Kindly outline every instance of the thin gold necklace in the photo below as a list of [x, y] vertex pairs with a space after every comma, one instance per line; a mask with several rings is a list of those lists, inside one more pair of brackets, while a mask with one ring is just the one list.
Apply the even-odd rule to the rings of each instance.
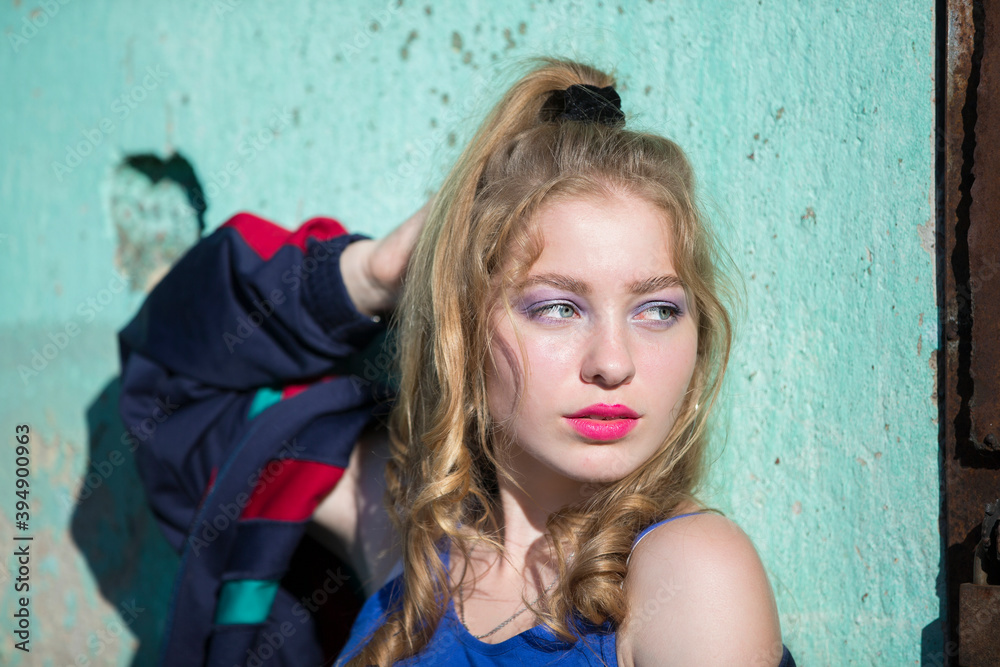
[[[528, 605], [522, 604], [516, 612], [491, 630], [483, 634], [472, 636], [478, 640], [491, 636], [506, 626], [512, 621], [528, 609]], [[472, 635], [464, 616], [464, 600], [461, 587], [459, 587], [459, 613], [461, 622]], [[535, 600], [530, 603], [530, 607], [534, 605], [554, 587], [558, 580], [557, 576]]]

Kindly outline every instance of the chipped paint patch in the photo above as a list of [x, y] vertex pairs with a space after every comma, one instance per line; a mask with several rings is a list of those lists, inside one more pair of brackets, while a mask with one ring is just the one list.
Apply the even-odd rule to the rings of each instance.
[[[152, 178], [135, 167], [126, 160], [112, 174], [107, 187], [107, 206], [117, 242], [114, 261], [119, 270], [128, 277], [131, 290], [150, 291], [169, 269], [200, 237], [199, 211], [191, 204], [191, 187], [186, 188], [170, 177]], [[202, 190], [196, 185], [198, 196]]]
[[935, 249], [936, 245], [935, 234], [935, 220], [932, 218], [917, 227], [917, 231], [920, 241], [921, 248], [930, 256], [932, 260], [935, 258]]

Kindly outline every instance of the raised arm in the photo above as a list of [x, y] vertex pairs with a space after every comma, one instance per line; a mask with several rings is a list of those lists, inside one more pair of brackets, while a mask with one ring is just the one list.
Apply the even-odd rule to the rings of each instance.
[[[387, 433], [382, 429], [369, 429], [358, 441], [343, 477], [331, 494], [324, 499], [314, 512], [310, 528], [312, 534], [352, 567], [361, 578], [366, 595], [372, 594], [386, 579], [399, 556], [391, 525], [382, 503], [384, 491], [384, 469], [389, 453]], [[378, 241], [365, 240], [352, 244], [345, 249], [341, 258], [341, 267], [347, 289], [360, 312], [375, 314], [391, 308], [401, 286], [405, 267], [429, 208], [429, 203], [389, 235]]]
[[324, 217], [309, 220], [293, 233], [252, 214], [240, 213], [195, 245], [151, 292], [133, 321], [119, 333], [123, 371], [136, 353], [174, 373], [181, 374], [213, 387], [239, 390], [312, 379], [335, 371], [337, 361], [360, 351], [382, 327], [382, 322], [358, 311], [350, 297], [348, 280], [359, 282], [365, 279], [356, 271], [340, 278], [340, 254], [354, 242], [366, 242], [366, 236], [348, 234], [338, 222]]
[[358, 357], [385, 329], [385, 315], [393, 306], [404, 274], [410, 247], [426, 215], [427, 206], [380, 242], [348, 233], [335, 219], [313, 218], [293, 232], [251, 214], [240, 213], [190, 249], [153, 290], [133, 320], [119, 334], [122, 373], [119, 407], [126, 430], [121, 439], [134, 452], [154, 510], [171, 543], [180, 551], [194, 513], [221, 464], [251, 420], [265, 408], [335, 376], [357, 373], [359, 391], [367, 390], [373, 379]]
[[430, 201], [418, 211], [384, 238], [377, 241], [368, 239], [350, 245], [344, 249], [341, 258], [341, 271], [346, 289], [353, 303], [360, 312], [369, 315], [375, 315], [393, 308], [403, 283], [409, 258], [431, 207]]

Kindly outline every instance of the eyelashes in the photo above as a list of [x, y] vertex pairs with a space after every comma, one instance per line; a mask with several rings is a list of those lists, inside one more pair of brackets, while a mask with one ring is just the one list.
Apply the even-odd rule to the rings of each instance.
[[564, 319], [571, 319], [573, 315], [577, 313], [577, 309], [574, 305], [564, 302], [558, 302], [528, 307], [525, 312], [529, 319], [534, 320], [553, 319], [557, 320]]
[[[531, 321], [546, 322], [558, 322], [571, 320], [578, 316], [582, 317], [581, 309], [573, 303], [568, 301], [555, 301], [528, 305], [521, 309], [524, 315]], [[682, 308], [675, 304], [670, 302], [657, 301], [644, 304], [631, 314], [633, 318], [659, 326], [670, 325], [677, 321], [683, 314]]]
[[666, 314], [664, 317], [649, 321], [664, 322], [672, 322], [682, 315], [681, 309], [676, 305], [669, 303], [656, 303], [648, 306], [639, 312], [642, 314], [659, 311]]

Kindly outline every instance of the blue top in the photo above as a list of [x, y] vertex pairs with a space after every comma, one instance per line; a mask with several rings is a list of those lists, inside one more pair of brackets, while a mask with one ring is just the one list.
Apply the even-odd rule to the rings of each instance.
[[[394, 664], [401, 666], [430, 665], [448, 667], [549, 664], [558, 658], [559, 664], [567, 667], [617, 665], [614, 627], [608, 622], [601, 626], [586, 625], [581, 640], [573, 644], [560, 640], [544, 625], [536, 626], [497, 644], [485, 643], [472, 636], [459, 619], [453, 601], [449, 601], [445, 615], [425, 648], [418, 654]], [[402, 593], [402, 574], [374, 594], [366, 601], [354, 623], [348, 640], [335, 665], [343, 665], [356, 654], [367, 639], [381, 624], [389, 609], [400, 601]], [[443, 557], [447, 566], [447, 551]]]
[[[580, 620], [580, 640], [572, 644], [559, 639], [544, 625], [536, 626], [496, 644], [485, 643], [475, 638], [465, 627], [457, 615], [453, 601], [449, 601], [445, 614], [429, 642], [420, 653], [394, 664], [409, 667], [427, 665], [454, 667], [518, 666], [557, 663], [564, 667], [617, 665], [616, 636], [613, 624], [609, 621], [598, 627]], [[399, 602], [402, 594], [402, 575], [398, 575], [366, 601], [354, 623], [348, 640], [335, 665], [343, 665], [356, 654], [367, 639], [380, 625], [390, 609]], [[647, 527], [635, 539], [632, 548], [653, 529], [672, 520], [692, 515], [698, 512], [675, 516]], [[779, 667], [795, 667], [795, 662], [785, 647]], [[447, 566], [447, 551], [443, 557]]]

